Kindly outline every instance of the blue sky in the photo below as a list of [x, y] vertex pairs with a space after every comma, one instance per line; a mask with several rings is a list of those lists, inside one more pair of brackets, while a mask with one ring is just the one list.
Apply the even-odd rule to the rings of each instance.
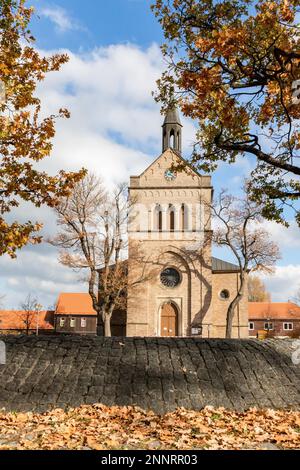
[[[121, 181], [128, 181], [129, 176], [143, 171], [161, 152], [161, 130], [162, 118], [159, 105], [154, 102], [151, 94], [164, 67], [159, 48], [163, 38], [160, 27], [150, 9], [152, 0], [58, 0], [54, 1], [28, 0], [28, 5], [36, 6], [36, 13], [31, 24], [31, 28], [37, 40], [36, 46], [43, 54], [64, 50], [70, 55], [70, 61], [59, 73], [51, 74], [39, 88], [38, 93], [42, 100], [44, 115], [54, 113], [61, 107], [67, 107], [71, 112], [71, 120], [58, 122], [52, 157], [43, 162], [41, 168], [54, 173], [61, 168], [75, 170], [83, 166], [103, 176], [108, 185]], [[85, 291], [85, 288], [74, 273], [58, 264], [56, 249], [44, 244], [37, 247], [26, 247], [18, 256], [16, 261], [5, 258], [0, 259], [0, 292], [7, 293], [3, 302], [7, 308], [18, 307], [29, 292], [39, 297], [44, 306], [53, 305], [59, 292]], [[275, 224], [268, 223], [267, 227], [275, 241], [279, 243], [282, 254], [275, 276], [265, 279], [274, 301], [285, 301], [293, 296], [300, 284], [300, 250], [299, 229], [293, 224], [288, 231]], [[212, 178], [216, 191], [224, 187], [236, 193], [255, 162], [250, 158], [241, 159], [233, 166], [222, 164]], [[45, 225], [44, 234], [55, 233], [55, 221], [50, 210], [23, 206], [13, 216], [26, 220], [30, 212], [32, 220], [42, 220]], [[195, 123], [183, 118], [183, 143], [185, 156], [189, 156], [195, 133]]]
[[77, 0], [60, 0], [53, 2], [49, 2], [42, 0], [38, 0], [30, 3], [37, 5], [37, 11], [48, 8], [54, 11], [55, 7], [63, 8], [73, 23], [77, 24], [77, 28], [61, 31], [62, 34], [57, 34], [53, 35], [53, 24], [45, 18], [41, 17], [41, 20], [34, 22], [34, 31], [38, 40], [38, 45], [42, 48], [49, 48], [49, 43], [53, 48], [66, 47], [73, 51], [84, 50], [89, 50], [100, 45], [104, 46], [112, 44], [133, 43], [137, 44], [142, 47], [147, 47], [156, 41], [160, 42], [162, 38], [162, 34], [160, 26], [150, 11], [151, 0], [87, 0], [83, 1]]

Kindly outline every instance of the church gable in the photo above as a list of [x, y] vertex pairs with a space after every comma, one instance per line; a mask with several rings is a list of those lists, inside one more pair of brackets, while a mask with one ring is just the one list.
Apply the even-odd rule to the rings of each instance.
[[188, 166], [183, 171], [177, 172], [172, 169], [178, 165], [181, 165], [184, 161], [176, 152], [169, 148], [158, 157], [138, 178], [140, 187], [194, 187], [199, 187], [203, 185], [203, 177], [202, 177]]

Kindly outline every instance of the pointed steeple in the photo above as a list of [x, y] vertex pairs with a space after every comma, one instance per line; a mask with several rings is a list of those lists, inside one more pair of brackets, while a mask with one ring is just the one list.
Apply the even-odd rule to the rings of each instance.
[[177, 152], [181, 155], [182, 149], [182, 126], [177, 108], [173, 107], [168, 109], [162, 128], [163, 128], [162, 145], [162, 150], [163, 152], [170, 148], [171, 148]]

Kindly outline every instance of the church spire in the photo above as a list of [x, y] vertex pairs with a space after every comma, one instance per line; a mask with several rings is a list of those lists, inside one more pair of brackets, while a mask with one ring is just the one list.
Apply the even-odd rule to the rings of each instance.
[[181, 155], [182, 149], [182, 126], [177, 108], [173, 107], [168, 109], [162, 128], [163, 128], [162, 151], [165, 152], [169, 148], [171, 148]]

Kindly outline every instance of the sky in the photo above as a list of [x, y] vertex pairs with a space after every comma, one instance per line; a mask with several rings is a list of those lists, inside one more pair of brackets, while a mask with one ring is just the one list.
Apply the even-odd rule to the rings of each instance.
[[[71, 113], [71, 120], [59, 120], [52, 154], [39, 165], [53, 175], [58, 169], [76, 170], [82, 167], [102, 176], [109, 188], [119, 182], [128, 181], [130, 176], [141, 173], [161, 152], [161, 127], [163, 118], [160, 113], [160, 106], [153, 100], [152, 93], [156, 88], [156, 82], [165, 66], [159, 49], [163, 39], [161, 28], [150, 9], [152, 0], [61, 0], [54, 1], [29, 0], [27, 5], [33, 5], [36, 11], [30, 27], [36, 39], [36, 47], [45, 55], [57, 52], [67, 52], [71, 60], [57, 73], [51, 73], [38, 88], [38, 94], [42, 101], [42, 111], [44, 116], [54, 113], [61, 107], [66, 107]], [[59, 264], [57, 250], [46, 243], [36, 246], [28, 246], [19, 252], [16, 261], [4, 256], [0, 260], [0, 298], [3, 293], [2, 308], [18, 308], [30, 292], [46, 308], [54, 306], [59, 292], [86, 292], [86, 286], [77, 274]], [[262, 277], [275, 302], [291, 300], [300, 286], [300, 244], [299, 229], [291, 219], [290, 228], [286, 229], [272, 222], [264, 223], [273, 240], [279, 244], [282, 257], [278, 263], [274, 275]], [[215, 191], [225, 188], [236, 193], [255, 164], [250, 158], [239, 159], [235, 165], [222, 164], [212, 177]], [[24, 204], [10, 216], [19, 220], [43, 221], [44, 225], [43, 233], [46, 237], [56, 234], [55, 217], [49, 208], [38, 209]], [[193, 121], [182, 118], [183, 128], [183, 155], [189, 158], [196, 129]], [[234, 262], [231, 255], [215, 249], [214, 254]]]

